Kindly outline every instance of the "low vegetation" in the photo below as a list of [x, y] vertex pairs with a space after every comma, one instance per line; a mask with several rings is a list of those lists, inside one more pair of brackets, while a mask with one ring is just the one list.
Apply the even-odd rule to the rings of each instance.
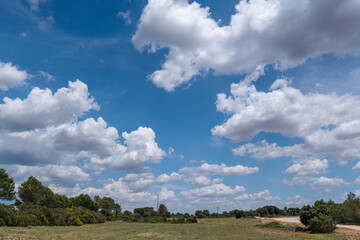
[[309, 205], [302, 207], [300, 214], [300, 219], [303, 224], [309, 228], [312, 232], [321, 233], [329, 233], [334, 231], [336, 223], [351, 224], [360, 224], [360, 199], [356, 197], [354, 193], [349, 193], [346, 200], [342, 203], [338, 204], [332, 201], [325, 202], [324, 200], [319, 200], [315, 202], [313, 206], [309, 206]]
[[102, 224], [89, 224], [81, 226], [51, 227], [47, 226], [19, 227], [0, 227], [0, 239], [91, 239], [170, 239], [183, 240], [194, 239], [205, 240], [209, 239], [232, 240], [244, 239], [249, 240], [287, 240], [291, 239], [324, 240], [339, 240], [345, 238], [337, 234], [310, 234], [287, 229], [265, 228], [258, 227], [260, 220], [253, 218], [243, 218], [239, 219], [231, 218], [204, 218], [198, 220], [199, 224], [182, 224], [137, 222], [137, 223], [118, 221], [109, 221]]
[[161, 223], [178, 224], [197, 223], [199, 219], [224, 218], [247, 219], [257, 216], [264, 217], [295, 216], [300, 216], [300, 220], [307, 227], [304, 229], [295, 228], [287, 226], [285, 227], [278, 223], [269, 223], [259, 227], [266, 229], [277, 229], [299, 231], [310, 231], [314, 233], [332, 233], [335, 229], [335, 223], [341, 223], [360, 224], [360, 199], [351, 192], [343, 203], [338, 204], [331, 201], [326, 202], [322, 200], [316, 201], [313, 206], [306, 205], [301, 208], [287, 208], [281, 209], [275, 206], [266, 206], [253, 210], [246, 211], [236, 209], [228, 212], [216, 213], [210, 213], [209, 210], [198, 210], [192, 215], [188, 213], [170, 213], [164, 204], [161, 204], [156, 212], [152, 207], [135, 208], [133, 212], [129, 211], [121, 212], [121, 206], [110, 197], [91, 196], [84, 194], [70, 198], [65, 195], [56, 194], [49, 188], [45, 186], [38, 180], [31, 176], [20, 185], [16, 193], [13, 179], [9, 177], [4, 169], [0, 169], [0, 200], [5, 200], [15, 202], [10, 205], [0, 204], [0, 226], [19, 226], [23, 227], [30, 226], [79, 226], [86, 224], [104, 223], [106, 221], [113, 221], [120, 220], [124, 222], [151, 223]]

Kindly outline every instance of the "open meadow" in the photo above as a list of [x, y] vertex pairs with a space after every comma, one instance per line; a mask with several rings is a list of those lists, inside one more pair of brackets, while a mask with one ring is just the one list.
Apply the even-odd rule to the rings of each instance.
[[294, 227], [287, 226], [281, 229], [271, 228], [262, 228], [258, 226], [262, 223], [259, 219], [251, 219], [247, 218], [239, 219], [228, 218], [226, 219], [199, 219], [199, 224], [179, 224], [157, 223], [128, 223], [120, 221], [108, 222], [101, 224], [87, 224], [82, 226], [52, 227], [43, 226], [29, 227], [0, 227], [0, 239], [128, 239], [208, 239], [281, 239], [350, 239], [349, 236], [337, 233], [331, 234], [314, 234], [299, 232], [295, 232]]

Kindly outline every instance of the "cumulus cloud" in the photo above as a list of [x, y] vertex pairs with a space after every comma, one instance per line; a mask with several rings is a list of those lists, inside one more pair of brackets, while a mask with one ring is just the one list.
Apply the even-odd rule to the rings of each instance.
[[311, 184], [311, 187], [314, 189], [321, 189], [327, 192], [330, 192], [332, 187], [342, 187], [349, 184], [343, 179], [341, 178], [336, 178], [318, 177], [320, 178], [315, 178]]
[[16, 182], [21, 182], [25, 181], [28, 177], [33, 176], [40, 180], [43, 184], [48, 185], [67, 188], [72, 188], [76, 187], [78, 183], [82, 184], [89, 183], [91, 179], [90, 175], [82, 170], [80, 167], [71, 165], [66, 166], [62, 165], [51, 165], [39, 166], [33, 166], [11, 165], [2, 165]]
[[154, 72], [150, 77], [154, 84], [168, 91], [172, 91], [178, 86], [187, 82], [194, 76], [211, 69], [217, 74], [228, 74], [252, 72], [261, 65], [273, 64], [277, 69], [286, 69], [302, 63], [307, 59], [326, 53], [344, 54], [359, 50], [360, 37], [357, 33], [360, 29], [358, 23], [360, 19], [359, 15], [360, 5], [358, 1], [313, 1], [303, 0], [294, 2], [289, 0], [263, 0], [241, 1], [235, 6], [235, 13], [231, 17], [229, 25], [221, 27], [216, 19], [211, 18], [211, 13], [209, 7], [202, 7], [196, 1], [178, 0], [149, 0], [141, 15], [137, 31], [132, 40], [138, 51], [148, 47], [150, 52], [154, 52], [161, 48], [170, 49], [165, 61], [162, 65], [162, 69]]
[[117, 147], [112, 155], [104, 158], [92, 157], [89, 164], [86, 167], [93, 169], [100, 170], [117, 170], [122, 169], [131, 170], [140, 170], [140, 165], [146, 162], [159, 163], [164, 156], [166, 156], [166, 152], [159, 147], [155, 141], [155, 135], [154, 131], [150, 128], [143, 127], [139, 127], [138, 129], [130, 133], [125, 132], [121, 135], [123, 136], [125, 145], [117, 145]]
[[6, 91], [10, 89], [8, 88], [13, 88], [22, 86], [26, 84], [25, 80], [32, 76], [25, 71], [26, 70], [21, 70], [16, 66], [15, 66], [10, 62], [6, 63], [2, 62], [0, 62], [0, 90]]
[[243, 82], [231, 85], [231, 96], [228, 97], [224, 94], [219, 94], [217, 101], [217, 110], [231, 116], [224, 124], [216, 126], [211, 130], [214, 135], [226, 137], [234, 141], [241, 141], [248, 140], [260, 132], [278, 132], [288, 137], [305, 137], [322, 127], [327, 127], [331, 125], [336, 125], [346, 121], [353, 120], [360, 117], [354, 110], [360, 110], [360, 100], [356, 97], [349, 95], [338, 96], [334, 94], [329, 95], [310, 93], [305, 95], [299, 90], [288, 86], [288, 81], [283, 79], [277, 79], [271, 86], [269, 92], [257, 91], [254, 85], [248, 85]]
[[324, 174], [328, 166], [328, 160], [324, 159], [325, 160], [315, 159], [308, 159], [299, 161], [288, 168], [282, 174], [295, 174], [290, 181], [284, 178], [282, 181], [285, 185], [291, 186], [298, 185], [309, 185], [313, 189], [321, 189], [326, 192], [330, 192], [332, 187], [339, 187], [344, 186], [349, 184], [343, 179], [338, 177], [330, 178], [322, 176], [318, 177], [314, 177], [315, 175]]
[[346, 161], [360, 157], [360, 136], [359, 132], [360, 120], [360, 98], [348, 94], [344, 95], [312, 93], [304, 94], [298, 89], [288, 86], [289, 82], [283, 79], [278, 79], [271, 86], [268, 92], [258, 91], [254, 85], [248, 85], [245, 81], [231, 85], [231, 97], [219, 93], [217, 101], [217, 109], [230, 117], [223, 124], [215, 126], [211, 131], [214, 135], [228, 138], [236, 142], [249, 140], [260, 132], [279, 133], [287, 137], [295, 137], [302, 138], [304, 142], [289, 146], [279, 146], [275, 143], [270, 144], [265, 140], [255, 143], [247, 143], [234, 149], [233, 153], [240, 156], [249, 155], [260, 160], [282, 157], [289, 157], [293, 158], [330, 155], [340, 161]]
[[213, 164], [203, 163], [201, 166], [197, 167], [186, 167], [179, 170], [179, 172], [192, 175], [211, 174], [211, 175], [232, 176], [245, 175], [249, 174], [256, 173], [259, 171], [259, 167], [248, 167], [240, 165], [237, 165], [228, 167], [223, 163], [219, 165], [215, 164]]
[[179, 174], [175, 172], [174, 172], [169, 175], [165, 174], [161, 174], [161, 175], [157, 177], [156, 182], [160, 184], [168, 183], [169, 182], [178, 180], [182, 179], [183, 175]]
[[312, 159], [310, 160], [305, 160], [299, 163], [297, 163], [291, 166], [284, 171], [284, 173], [288, 174], [292, 174], [294, 173], [298, 176], [310, 176], [317, 175], [324, 172], [328, 167], [328, 162], [326, 159], [322, 160], [318, 159]]
[[142, 169], [141, 164], [146, 162], [159, 163], [166, 154], [163, 150], [158, 147], [155, 141], [155, 133], [149, 128], [139, 127], [139, 129], [129, 134], [125, 132], [123, 134], [125, 146], [120, 143], [118, 133], [116, 129], [112, 127], [108, 127], [105, 121], [101, 117], [96, 120], [91, 118], [78, 122], [65, 124], [55, 127], [48, 127], [43, 129], [16, 133], [0, 132], [0, 152], [1, 162], [6, 163], [13, 163], [29, 165], [33, 165], [39, 163], [70, 163], [81, 157], [90, 158], [90, 162], [85, 167], [99, 171], [107, 170], [111, 171], [120, 170], [138, 171]]
[[196, 176], [198, 177], [194, 177], [185, 179], [186, 182], [190, 182], [194, 184], [195, 185], [199, 186], [203, 186], [217, 184], [223, 182], [223, 179], [219, 178], [212, 179], [206, 176]]
[[265, 199], [270, 196], [270, 194], [269, 190], [265, 190], [257, 193], [251, 194], [243, 194], [237, 197], [236, 196], [236, 200], [240, 201], [252, 199], [251, 200]]
[[215, 196], [213, 197], [223, 196], [234, 195], [245, 191], [245, 188], [242, 186], [236, 186], [232, 188], [221, 183], [217, 184], [215, 184], [198, 188], [192, 189], [188, 191], [184, 191], [180, 192], [180, 194], [186, 197], [210, 197]]
[[40, 89], [36, 87], [32, 89], [28, 96], [24, 100], [18, 99], [20, 98], [12, 99], [6, 97], [3, 99], [4, 103], [0, 105], [0, 128], [10, 131], [27, 131], [50, 126], [54, 126], [76, 120], [87, 112], [93, 109], [98, 110], [99, 106], [90, 95], [87, 85], [77, 79], [75, 82], [69, 82], [69, 87], [59, 89], [53, 94], [50, 89]]
[[276, 158], [283, 157], [291, 157], [304, 155], [304, 149], [303, 144], [298, 144], [291, 146], [286, 146], [282, 147], [277, 145], [275, 142], [270, 144], [265, 140], [262, 140], [262, 141], [254, 143], [249, 143], [242, 145], [241, 145], [233, 150], [233, 154], [236, 155], [240, 156], [251, 155], [253, 158], [263, 160]]
[[0, 105], [0, 162], [7, 164], [35, 165], [40, 164], [71, 164], [81, 157], [90, 159], [86, 166], [97, 171], [108, 170], [129, 170], [138, 171], [142, 169], [141, 164], [146, 162], [159, 163], [166, 154], [155, 142], [155, 133], [151, 128], [141, 127], [130, 133], [122, 132], [123, 143], [119, 142], [121, 139], [116, 128], [107, 125], [103, 118], [99, 117], [97, 120], [90, 118], [81, 121], [77, 119], [92, 109], [98, 110], [99, 106], [88, 91], [87, 85], [78, 80], [69, 83], [69, 87], [57, 90], [54, 94], [48, 89], [42, 90], [38, 88], [33, 88], [25, 100], [4, 98], [4, 103]]
[[289, 181], [285, 179], [283, 181], [284, 184], [289, 186], [300, 185], [305, 185], [309, 184], [310, 185], [312, 189], [320, 189], [326, 192], [330, 192], [333, 187], [342, 187], [350, 184], [343, 179], [338, 177], [332, 178], [324, 177], [322, 176], [317, 178], [313, 177], [306, 177], [294, 176], [291, 181]]
[[163, 186], [159, 195], [159, 199], [162, 201], [173, 200], [175, 196], [175, 195], [174, 191], [168, 190], [164, 187]]
[[104, 156], [109, 156], [114, 152], [118, 145], [116, 141], [118, 137], [117, 130], [112, 127], [108, 127], [105, 121], [101, 117], [97, 120], [90, 118], [83, 121], [71, 123], [66, 123], [59, 126], [50, 126], [45, 128], [28, 131], [12, 133], [7, 131], [0, 131], [0, 154], [1, 162], [6, 163], [33, 165], [40, 163], [74, 162], [79, 157]]
[[72, 196], [78, 195], [82, 193], [92, 195], [109, 196], [113, 198], [120, 203], [123, 209], [132, 209], [137, 207], [152, 206], [156, 203], [156, 195], [158, 192], [160, 200], [165, 202], [169, 200], [176, 201], [174, 191], [172, 191], [163, 186], [159, 192], [154, 191], [151, 187], [158, 185], [152, 173], [141, 173], [139, 174], [128, 174], [124, 177], [120, 177], [118, 180], [110, 179], [104, 181], [102, 187], [100, 188], [89, 187], [82, 189], [77, 185], [73, 188], [57, 186], [50, 186], [55, 192]]
[[271, 196], [270, 192], [266, 188], [266, 190], [258, 192], [258, 193], [249, 194], [245, 193], [235, 198], [237, 202], [241, 203], [241, 208], [243, 209], [247, 209], [259, 207], [267, 205], [274, 205], [279, 206], [280, 203], [281, 205], [281, 198], [277, 196]]
[[285, 203], [286, 206], [289, 207], [302, 207], [302, 206], [310, 204], [311, 202], [310, 200], [300, 195], [294, 195], [296, 196], [291, 196], [287, 197], [287, 201]]

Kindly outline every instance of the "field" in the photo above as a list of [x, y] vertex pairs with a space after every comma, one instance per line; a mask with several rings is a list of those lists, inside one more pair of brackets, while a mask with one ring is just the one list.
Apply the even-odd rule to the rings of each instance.
[[198, 224], [169, 224], [159, 223], [155, 224], [147, 223], [127, 223], [119, 221], [115, 222], [107, 222], [103, 224], [85, 225], [78, 227], [0, 227], [0, 239], [128, 239], [195, 239], [278, 239], [276, 240], [287, 239], [347, 239], [345, 235], [335, 234], [326, 234], [326, 235], [295, 232], [290, 226], [283, 229], [263, 228], [256, 226], [262, 223], [257, 219], [201, 219]]

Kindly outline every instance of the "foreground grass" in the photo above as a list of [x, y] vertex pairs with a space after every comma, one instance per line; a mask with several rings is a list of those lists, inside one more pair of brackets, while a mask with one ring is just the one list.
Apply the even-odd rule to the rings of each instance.
[[158, 224], [142, 223], [108, 222], [103, 224], [85, 225], [78, 227], [33, 227], [29, 228], [15, 227], [0, 227], [0, 239], [185, 239], [258, 239], [321, 239], [345, 239], [339, 235], [333, 234], [320, 235], [304, 233], [292, 231], [291, 228], [285, 229], [275, 229], [261, 228], [255, 225], [260, 224], [260, 220], [254, 219], [203, 219], [197, 224], [174, 224], [156, 223]]

